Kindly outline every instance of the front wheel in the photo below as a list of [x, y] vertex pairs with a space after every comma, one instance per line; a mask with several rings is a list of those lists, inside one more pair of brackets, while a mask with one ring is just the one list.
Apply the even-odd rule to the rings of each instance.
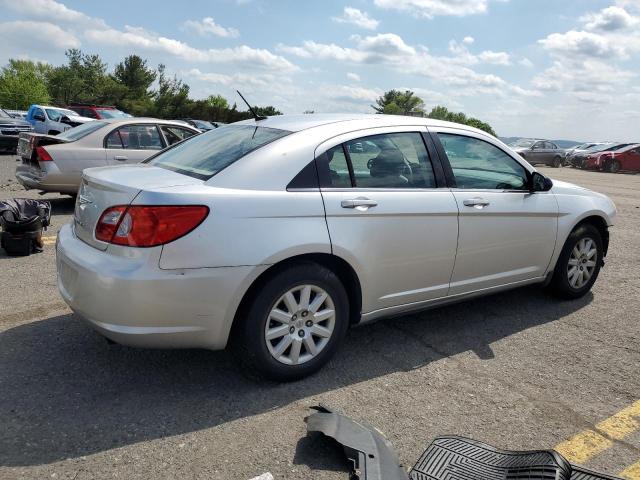
[[591, 289], [597, 278], [602, 264], [603, 254], [603, 246], [601, 234], [593, 225], [583, 224], [574, 230], [569, 236], [558, 259], [550, 287], [552, 293], [560, 298], [575, 299], [582, 297]]
[[292, 381], [312, 374], [328, 362], [338, 349], [344, 339], [348, 326], [348, 299], [344, 288], [338, 277], [331, 270], [314, 263], [305, 263], [290, 267], [274, 275], [257, 293], [243, 318], [239, 318], [238, 338], [233, 339], [239, 360], [251, 371], [259, 376], [279, 381]]
[[559, 168], [561, 167], [563, 163], [562, 158], [558, 156], [553, 159], [552, 166], [555, 168]]

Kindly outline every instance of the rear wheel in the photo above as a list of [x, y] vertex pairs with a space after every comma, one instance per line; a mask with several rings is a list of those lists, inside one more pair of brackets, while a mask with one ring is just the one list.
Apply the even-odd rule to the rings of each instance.
[[331, 271], [315, 263], [305, 263], [290, 267], [274, 275], [258, 292], [248, 308], [244, 317], [239, 319], [238, 337], [233, 339], [239, 360], [251, 371], [259, 376], [280, 381], [291, 381], [310, 375], [326, 364], [335, 353], [344, 339], [348, 326], [348, 299], [344, 288], [337, 276]]
[[582, 297], [591, 289], [597, 278], [602, 264], [603, 252], [603, 245], [600, 233], [592, 224], [583, 224], [574, 230], [569, 236], [558, 259], [550, 287], [553, 294], [561, 298], [570, 299], [576, 299]]

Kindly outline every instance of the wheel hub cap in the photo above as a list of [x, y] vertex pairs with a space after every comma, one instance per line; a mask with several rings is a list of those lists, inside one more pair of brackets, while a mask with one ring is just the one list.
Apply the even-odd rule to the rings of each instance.
[[333, 301], [327, 292], [320, 287], [313, 285], [300, 285], [289, 290], [275, 302], [266, 320], [265, 331], [265, 341], [270, 354], [279, 362], [289, 365], [301, 364], [309, 361], [318, 355], [328, 344], [335, 326], [335, 307]]
[[567, 268], [567, 276], [571, 287], [578, 289], [582, 288], [592, 277], [596, 267], [597, 257], [597, 246], [593, 239], [586, 237], [578, 241], [574, 247], [569, 258]]

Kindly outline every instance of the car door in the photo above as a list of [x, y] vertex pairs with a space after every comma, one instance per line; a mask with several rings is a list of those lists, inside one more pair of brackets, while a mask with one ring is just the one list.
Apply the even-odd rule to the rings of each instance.
[[45, 115], [44, 110], [40, 108], [34, 108], [32, 115], [33, 120], [34, 130], [36, 133], [45, 134], [47, 133], [47, 122], [46, 124], [47, 119]]
[[538, 141], [534, 143], [531, 149], [531, 153], [526, 156], [528, 160], [531, 165], [535, 165], [537, 163], [544, 163], [545, 149], [544, 145], [545, 141]]
[[112, 165], [139, 163], [165, 147], [164, 141], [160, 134], [158, 127], [154, 124], [130, 124], [118, 128], [112, 131], [106, 136], [104, 141], [106, 152], [107, 164]]
[[549, 192], [530, 193], [529, 185], [531, 172], [515, 156], [511, 156], [489, 137], [469, 131], [441, 127], [431, 129], [434, 133], [434, 142], [445, 161], [443, 165], [451, 180], [452, 191], [460, 211], [457, 255], [450, 286], [450, 295], [462, 294], [544, 277], [555, 248], [558, 213], [558, 206], [554, 195]]
[[333, 253], [347, 260], [357, 271], [362, 290], [362, 310], [364, 314], [402, 305], [413, 304], [446, 296], [454, 263], [458, 230], [457, 219], [458, 210], [453, 195], [446, 187], [442, 170], [432, 150], [430, 155], [424, 136], [426, 128], [392, 130], [372, 129], [367, 134], [357, 133], [335, 138], [317, 148], [317, 164]]
[[621, 168], [625, 170], [636, 171], [640, 171], [640, 147], [635, 148], [635, 149], [625, 152], [623, 160], [621, 162]]

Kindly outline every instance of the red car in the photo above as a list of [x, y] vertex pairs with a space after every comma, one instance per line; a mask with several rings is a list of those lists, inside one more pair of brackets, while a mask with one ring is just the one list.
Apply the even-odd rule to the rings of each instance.
[[636, 143], [634, 144], [620, 144], [603, 151], [596, 152], [588, 155], [584, 163], [584, 169], [598, 170], [616, 173], [621, 170], [634, 171], [640, 171], [640, 144]]
[[77, 103], [73, 103], [67, 107], [82, 116], [97, 119], [103, 119], [126, 118], [132, 116], [119, 110], [113, 106], [98, 105]]

